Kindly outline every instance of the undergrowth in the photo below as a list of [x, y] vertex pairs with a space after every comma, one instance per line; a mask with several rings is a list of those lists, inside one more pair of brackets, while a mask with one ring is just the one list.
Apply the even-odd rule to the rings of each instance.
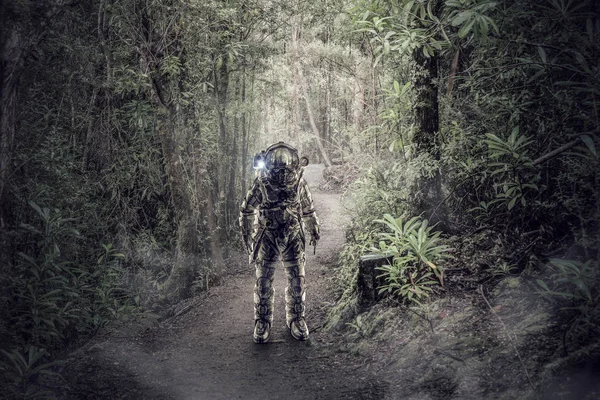
[[371, 249], [375, 252], [392, 258], [392, 263], [375, 268], [381, 271], [380, 277], [386, 282], [378, 288], [380, 293], [390, 293], [409, 303], [421, 304], [421, 300], [427, 298], [436, 285], [444, 286], [444, 269], [440, 262], [449, 257], [448, 246], [440, 243], [440, 232], [434, 232], [432, 226], [428, 226], [428, 221], [415, 216], [406, 222], [401, 218], [393, 218], [390, 214], [385, 214], [383, 219], [375, 221], [387, 227], [388, 232], [379, 233], [380, 241]]
[[78, 229], [79, 220], [62, 213], [59, 209], [40, 206], [31, 200], [30, 205], [37, 218], [30, 224], [21, 224], [20, 241], [30, 243], [26, 250], [19, 252], [16, 261], [7, 266], [10, 272], [8, 280], [3, 282], [1, 335], [4, 339], [0, 354], [0, 375], [6, 395], [12, 398], [31, 398], [44, 396], [45, 392], [39, 384], [41, 376], [53, 374], [52, 367], [61, 361], [56, 358], [66, 346], [81, 337], [92, 334], [112, 320], [139, 311], [138, 301], [128, 289], [126, 272], [122, 264], [125, 256], [110, 244], [100, 244], [95, 248], [89, 249], [86, 258], [79, 252], [69, 251], [72, 245], [84, 246], [88, 244]]

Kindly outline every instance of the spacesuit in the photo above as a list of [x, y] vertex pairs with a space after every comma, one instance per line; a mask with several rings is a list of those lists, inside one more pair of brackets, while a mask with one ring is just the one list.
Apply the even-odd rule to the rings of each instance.
[[256, 272], [256, 281], [254, 289], [254, 310], [255, 322], [253, 338], [256, 343], [268, 342], [273, 321], [274, 296], [273, 281], [276, 265], [282, 260], [288, 279], [288, 284], [285, 290], [286, 322], [292, 336], [298, 340], [307, 340], [309, 333], [305, 319], [305, 231], [311, 235], [310, 245], [315, 245], [319, 239], [319, 225], [310, 191], [307, 183], [302, 176], [308, 161], [305, 157], [299, 158], [297, 150], [282, 141], [271, 146], [255, 157], [254, 164], [257, 175], [252, 186], [242, 203], [240, 213], [240, 225], [244, 242], [250, 255], [250, 262], [255, 264]]

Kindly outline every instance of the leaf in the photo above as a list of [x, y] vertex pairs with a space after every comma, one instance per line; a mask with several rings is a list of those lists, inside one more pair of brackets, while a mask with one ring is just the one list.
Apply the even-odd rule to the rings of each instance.
[[500, 138], [495, 135], [491, 133], [485, 133], [485, 136], [492, 140], [496, 142], [503, 143], [504, 143]]
[[514, 206], [518, 198], [519, 197], [515, 197], [513, 198], [512, 198], [510, 202], [508, 204], [508, 210], [511, 210]]
[[581, 292], [586, 298], [587, 300], [592, 301], [592, 296], [590, 292], [589, 288], [586, 284], [582, 279], [575, 279], [573, 282], [578, 288]]
[[20, 252], [17, 254], [32, 265], [35, 266], [37, 266], [36, 261], [31, 257], [25, 254], [25, 253]]
[[543, 47], [539, 46], [538, 47], [538, 53], [542, 62], [545, 64], [547, 63], [547, 56], [545, 51]]
[[30, 200], [28, 203], [40, 216], [45, 217], [45, 216], [41, 209], [34, 201]]
[[530, 83], [534, 81], [543, 75], [547, 74], [545, 69], [541, 69], [537, 71], [532, 77], [527, 80], [527, 83]]
[[496, 34], [498, 35], [500, 34], [499, 29], [495, 22], [492, 18], [489, 18], [488, 20], [490, 24], [493, 28]]
[[395, 92], [398, 94], [400, 93], [400, 86], [398, 82], [399, 81], [394, 80], [394, 84], [393, 82]]
[[412, 14], [412, 10], [411, 10], [414, 4], [414, 0], [411, 0], [406, 3], [404, 7], [404, 11], [408, 14]]
[[487, 21], [485, 18], [481, 18], [478, 23], [482, 38], [486, 38], [488, 34], [489, 28], [489, 26]]
[[593, 22], [591, 18], [588, 18], [586, 22], [586, 29], [591, 43], [592, 42], [593, 44], [594, 40], [594, 31]]
[[594, 156], [597, 156], [597, 152], [596, 151], [594, 142], [592, 138], [588, 135], [584, 135], [579, 138], [584, 142], [584, 143], [590, 151]]
[[384, 53], [380, 53], [376, 58], [374, 63], [373, 66], [374, 67], [376, 67], [378, 65], [381, 58], [383, 54]]
[[546, 283], [542, 280], [541, 279], [537, 279], [536, 281], [538, 284], [540, 286], [546, 291], [550, 292], [550, 290]]
[[469, 10], [460, 13], [450, 21], [452, 26], [457, 26], [461, 25], [466, 21], [473, 16], [473, 12]]
[[513, 128], [510, 137], [509, 135], [509, 140], [507, 140], [511, 143], [514, 143], [519, 133], [519, 126], [517, 126]]
[[574, 52], [575, 56], [575, 58], [579, 64], [583, 67], [584, 71], [588, 73], [591, 73], [591, 71], [585, 58], [580, 52]]
[[475, 19], [474, 19], [469, 22], [465, 24], [463, 24], [459, 30], [458, 34], [459, 38], [464, 38], [469, 33], [475, 22]]

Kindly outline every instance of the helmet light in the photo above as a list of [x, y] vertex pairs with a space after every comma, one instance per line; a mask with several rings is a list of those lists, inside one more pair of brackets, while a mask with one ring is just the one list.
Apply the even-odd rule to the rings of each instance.
[[266, 152], [262, 151], [261, 152], [255, 155], [253, 162], [253, 168], [256, 170], [260, 170], [265, 168], [266, 167], [265, 158], [265, 153]]

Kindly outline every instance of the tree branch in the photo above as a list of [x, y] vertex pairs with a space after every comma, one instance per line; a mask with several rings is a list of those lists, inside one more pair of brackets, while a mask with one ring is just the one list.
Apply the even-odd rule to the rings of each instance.
[[595, 132], [583, 132], [585, 133], [578, 134], [576, 138], [573, 140], [546, 154], [540, 157], [533, 161], [532, 165], [535, 166], [543, 163], [547, 161], [568, 150], [576, 145], [581, 141], [581, 137], [588, 134], [592, 134]]

